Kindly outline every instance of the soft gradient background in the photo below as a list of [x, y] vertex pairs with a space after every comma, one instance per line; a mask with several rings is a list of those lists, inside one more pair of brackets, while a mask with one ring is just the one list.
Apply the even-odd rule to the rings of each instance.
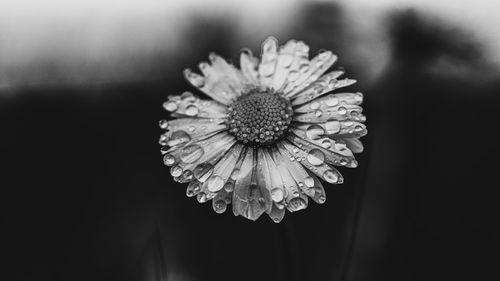
[[[499, 107], [500, 71], [499, 3], [495, 1], [366, 0], [346, 1], [201, 1], [106, 0], [102, 1], [21, 0], [0, 2], [0, 217], [0, 280], [196, 281], [201, 280], [360, 280], [497, 280], [498, 253], [497, 160], [499, 138], [496, 133]], [[161, 105], [168, 95], [193, 90], [182, 77], [184, 67], [195, 68], [212, 50], [238, 63], [239, 49], [248, 47], [258, 54], [260, 42], [272, 34], [282, 42], [300, 38], [310, 45], [312, 56], [320, 49], [329, 49], [341, 57], [336, 66], [346, 67], [347, 75], [360, 81], [352, 89], [364, 92], [369, 135], [364, 138], [365, 152], [358, 156], [360, 166], [355, 170], [341, 169], [347, 182], [341, 186], [327, 186], [327, 203], [321, 206], [313, 204], [305, 211], [287, 215], [280, 225], [265, 217], [254, 223], [228, 213], [217, 215], [210, 207], [185, 196], [185, 184], [174, 183], [160, 156], [158, 120], [168, 117]]]

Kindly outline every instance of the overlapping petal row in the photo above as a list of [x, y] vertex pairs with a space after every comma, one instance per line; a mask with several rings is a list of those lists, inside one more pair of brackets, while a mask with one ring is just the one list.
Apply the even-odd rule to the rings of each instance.
[[[353, 79], [342, 78], [343, 70], [328, 71], [338, 58], [329, 51], [324, 51], [309, 60], [309, 47], [301, 41], [290, 41], [279, 48], [276, 39], [271, 37], [263, 43], [260, 61], [248, 51], [241, 52], [240, 70], [212, 52], [208, 62], [199, 63], [200, 75], [188, 69], [183, 72], [188, 82], [212, 99], [201, 99], [188, 91], [178, 96], [170, 96], [163, 107], [178, 119], [160, 121], [160, 128], [167, 130], [160, 136], [161, 151], [166, 165], [171, 167], [170, 173], [177, 182], [188, 183], [186, 194], [202, 203], [212, 200], [213, 208], [217, 213], [223, 213], [231, 203], [233, 213], [255, 221], [265, 212], [277, 223], [283, 219], [286, 210], [292, 212], [307, 208], [310, 199], [320, 204], [325, 203], [326, 195], [321, 180], [334, 184], [341, 184], [344, 180], [335, 166], [354, 168], [358, 165], [353, 154], [362, 152], [363, 146], [359, 138], [367, 133], [361, 106], [363, 95], [358, 92], [341, 92], [336, 90], [356, 83]], [[241, 95], [254, 88], [271, 89], [287, 98], [293, 106], [293, 120], [285, 137], [273, 145], [262, 147], [248, 146], [239, 142], [229, 133], [225, 123], [227, 115], [227, 107]]]

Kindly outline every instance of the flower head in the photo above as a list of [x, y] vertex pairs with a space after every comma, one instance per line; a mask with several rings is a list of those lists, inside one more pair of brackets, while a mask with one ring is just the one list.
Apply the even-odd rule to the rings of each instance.
[[260, 62], [248, 51], [241, 52], [240, 70], [213, 53], [209, 55], [210, 64], [203, 61], [199, 66], [202, 76], [186, 68], [184, 75], [188, 81], [212, 99], [201, 99], [189, 92], [169, 97], [163, 107], [178, 119], [160, 121], [160, 127], [167, 131], [159, 137], [165, 165], [171, 166], [170, 172], [176, 181], [188, 184], [186, 194], [202, 203], [212, 200], [213, 208], [217, 213], [223, 213], [232, 202], [233, 214], [255, 220], [265, 212], [276, 222], [281, 222], [286, 210], [292, 212], [305, 209], [310, 199], [320, 204], [325, 203], [326, 195], [320, 179], [333, 184], [341, 184], [345, 180], [334, 166], [355, 168], [357, 164], [353, 154], [364, 150], [359, 138], [368, 133], [363, 123], [366, 119], [360, 106], [364, 97], [361, 93], [341, 92], [332, 92], [355, 83], [352, 79], [338, 79], [344, 72], [337, 69], [324, 74], [338, 58], [329, 51], [323, 51], [309, 61], [309, 47], [302, 42], [293, 40], [278, 48], [277, 39], [270, 37], [263, 42]]

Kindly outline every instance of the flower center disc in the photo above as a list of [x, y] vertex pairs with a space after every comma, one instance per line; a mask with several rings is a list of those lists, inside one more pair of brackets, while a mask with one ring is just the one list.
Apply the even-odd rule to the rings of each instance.
[[226, 123], [230, 133], [234, 135], [238, 141], [248, 144], [259, 146], [269, 145], [274, 143], [285, 135], [292, 120], [293, 113], [291, 104], [287, 99], [276, 93], [270, 90], [260, 91], [262, 90], [254, 90], [241, 96], [232, 104], [228, 108], [228, 117]]

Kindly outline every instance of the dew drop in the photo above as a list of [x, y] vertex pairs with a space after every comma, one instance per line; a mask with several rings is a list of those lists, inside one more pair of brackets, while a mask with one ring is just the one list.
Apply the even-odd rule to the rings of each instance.
[[191, 197], [195, 195], [199, 192], [200, 188], [200, 183], [196, 181], [191, 181], [188, 185], [187, 189], [186, 190], [186, 195], [189, 197]]
[[213, 175], [208, 179], [207, 186], [208, 191], [212, 192], [216, 192], [222, 189], [224, 185], [224, 179], [219, 176], [215, 175]]
[[339, 132], [340, 130], [340, 122], [335, 120], [332, 120], [325, 123], [326, 134], [334, 134]]
[[330, 95], [325, 101], [326, 105], [331, 106], [329, 107], [336, 106], [339, 102], [338, 98], [333, 95]]
[[311, 177], [306, 177], [304, 180], [304, 184], [308, 187], [310, 188], [314, 186], [314, 179]]
[[322, 204], [326, 202], [326, 196], [325, 195], [321, 195], [318, 199], [318, 203]]
[[237, 180], [239, 178], [240, 170], [238, 169], [234, 169], [232, 173], [231, 174], [231, 179], [233, 180]]
[[347, 113], [347, 109], [344, 107], [342, 106], [338, 108], [338, 113], [342, 115], [346, 114]]
[[216, 213], [220, 214], [225, 212], [227, 208], [227, 204], [226, 203], [223, 199], [219, 199], [213, 203], [213, 208]]
[[296, 198], [293, 198], [289, 201], [288, 206], [289, 210], [293, 212], [301, 210], [306, 208], [307, 207], [307, 203], [303, 198], [299, 197], [294, 197]]
[[207, 202], [208, 198], [207, 200], [207, 197], [205, 193], [198, 193], [197, 196], [197, 200], [199, 203], [203, 203]]
[[318, 139], [323, 135], [324, 135], [325, 131], [320, 125], [315, 124], [308, 127], [306, 131], [306, 135], [309, 139], [313, 140], [317, 140]]
[[213, 171], [213, 165], [209, 163], [202, 163], [198, 165], [197, 165], [194, 170], [194, 176], [198, 181], [203, 182], [204, 182], [212, 175]]
[[224, 190], [228, 192], [232, 192], [234, 189], [234, 183], [230, 181], [229, 181], [225, 183], [224, 186]]
[[280, 188], [275, 188], [271, 190], [271, 199], [275, 202], [281, 202], [283, 200], [284, 196], [283, 190]]
[[163, 129], [167, 129], [169, 124], [168, 125], [168, 121], [166, 120], [160, 120], [159, 123], [160, 128]]
[[363, 127], [360, 125], [356, 125], [358, 126], [355, 126], [354, 130], [357, 132], [359, 132], [363, 130]]
[[288, 76], [288, 80], [291, 82], [292, 82], [296, 81], [299, 77], [299, 73], [296, 71], [290, 71]]
[[192, 163], [196, 161], [202, 157], [204, 153], [204, 151], [202, 147], [196, 144], [192, 144], [185, 147], [181, 150], [180, 157], [181, 161], [185, 163]]
[[195, 116], [197, 115], [199, 111], [198, 106], [194, 104], [191, 104], [186, 107], [185, 114], [189, 116]]
[[168, 101], [164, 103], [163, 106], [167, 111], [172, 112], [177, 110], [178, 106], [176, 102], [172, 101]]
[[170, 172], [173, 177], [177, 177], [181, 175], [183, 171], [181, 167], [177, 165], [171, 168]]
[[260, 69], [261, 74], [266, 77], [267, 77], [271, 76], [274, 72], [275, 68], [275, 65], [272, 63], [264, 63], [266, 64], [261, 64]]
[[338, 175], [332, 170], [326, 170], [323, 175], [325, 180], [330, 183], [336, 183], [338, 180]]
[[175, 146], [181, 144], [186, 143], [191, 140], [191, 137], [184, 131], [181, 130], [173, 132], [170, 138], [167, 143], [170, 147]]
[[315, 110], [319, 108], [320, 107], [320, 103], [316, 101], [312, 102], [310, 105], [310, 109]]
[[331, 140], [329, 139], [325, 139], [321, 142], [321, 146], [326, 149], [329, 149], [331, 146]]
[[316, 166], [322, 165], [324, 163], [325, 157], [324, 153], [321, 150], [317, 149], [313, 149], [308, 153], [307, 158], [308, 162], [313, 165]]
[[318, 110], [315, 111], [315, 116], [318, 117], [322, 116], [323, 112], [324, 111]]
[[164, 164], [168, 166], [172, 166], [175, 162], [175, 157], [170, 154], [166, 154], [163, 158]]
[[189, 170], [185, 170], [182, 174], [182, 182], [188, 182], [192, 180], [193, 176], [193, 172]]

